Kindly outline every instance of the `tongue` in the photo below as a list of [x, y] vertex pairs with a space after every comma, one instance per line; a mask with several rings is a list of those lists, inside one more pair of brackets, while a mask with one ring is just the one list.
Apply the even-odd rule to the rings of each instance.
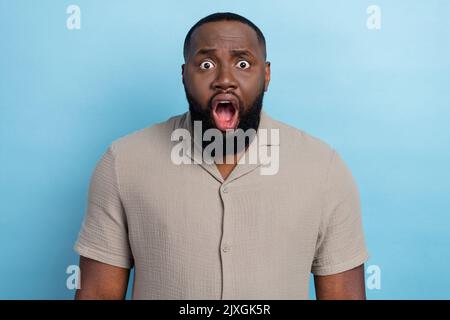
[[229, 104], [220, 104], [217, 108], [217, 110], [216, 111], [218, 116], [221, 121], [228, 121], [232, 120], [233, 115], [234, 111], [232, 106]]

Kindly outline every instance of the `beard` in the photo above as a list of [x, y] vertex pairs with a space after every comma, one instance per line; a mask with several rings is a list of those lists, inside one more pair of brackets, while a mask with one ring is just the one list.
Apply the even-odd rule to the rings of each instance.
[[[241, 100], [238, 97], [239, 103], [239, 116], [237, 128], [234, 129], [233, 132], [222, 132], [223, 155], [228, 155], [230, 151], [234, 154], [240, 152], [239, 148], [240, 144], [236, 142], [240, 139], [243, 139], [244, 143], [243, 147], [246, 149], [254, 137], [247, 139], [242, 138], [242, 134], [251, 128], [256, 132], [259, 126], [264, 94], [264, 90], [261, 91], [249, 106], [244, 106]], [[206, 109], [204, 109], [198, 101], [185, 88], [185, 92], [188, 103], [191, 116], [191, 124], [193, 127], [195, 121], [201, 121], [202, 133], [209, 129], [214, 129], [218, 130], [212, 116], [212, 97], [209, 101]], [[227, 140], [233, 139], [233, 150], [226, 150]], [[202, 141], [202, 149], [203, 149], [214, 141]]]

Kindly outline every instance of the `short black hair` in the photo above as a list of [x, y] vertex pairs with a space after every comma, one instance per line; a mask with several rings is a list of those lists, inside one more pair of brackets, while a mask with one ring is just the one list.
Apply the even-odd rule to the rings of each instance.
[[185, 59], [186, 59], [189, 47], [192, 34], [196, 29], [202, 25], [210, 22], [229, 21], [237, 21], [245, 24], [251, 27], [256, 33], [259, 41], [263, 48], [264, 57], [266, 60], [266, 43], [265, 38], [263, 34], [259, 28], [252, 22], [246, 18], [240, 15], [234, 13], [228, 12], [217, 12], [219, 13], [214, 13], [207, 16], [201, 19], [195, 24], [191, 28], [188, 32], [185, 38], [183, 50], [183, 54]]

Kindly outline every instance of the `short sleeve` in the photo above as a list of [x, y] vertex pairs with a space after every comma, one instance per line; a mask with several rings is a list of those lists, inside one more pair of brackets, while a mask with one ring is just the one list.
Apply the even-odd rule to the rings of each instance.
[[86, 212], [82, 224], [74, 249], [82, 256], [112, 265], [124, 268], [130, 268], [133, 264], [133, 260], [129, 243], [127, 223], [126, 215], [120, 198], [119, 187], [117, 179], [113, 149], [112, 144], [97, 163], [90, 180]]
[[315, 254], [312, 265], [311, 272], [315, 275], [330, 275], [346, 271], [354, 268], [362, 264], [368, 259], [369, 255], [366, 246], [362, 223], [361, 210], [358, 189], [351, 173], [339, 155], [333, 150], [327, 175], [324, 185], [324, 200], [322, 210], [322, 215], [316, 247]]

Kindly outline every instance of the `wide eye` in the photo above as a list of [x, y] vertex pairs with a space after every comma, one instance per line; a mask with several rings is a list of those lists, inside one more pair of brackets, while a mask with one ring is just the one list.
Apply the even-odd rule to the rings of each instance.
[[249, 68], [250, 67], [250, 63], [248, 61], [244, 60], [240, 60], [237, 64], [238, 68], [245, 69]]
[[200, 64], [200, 68], [206, 70], [210, 69], [214, 67], [214, 64], [210, 61], [204, 61]]

